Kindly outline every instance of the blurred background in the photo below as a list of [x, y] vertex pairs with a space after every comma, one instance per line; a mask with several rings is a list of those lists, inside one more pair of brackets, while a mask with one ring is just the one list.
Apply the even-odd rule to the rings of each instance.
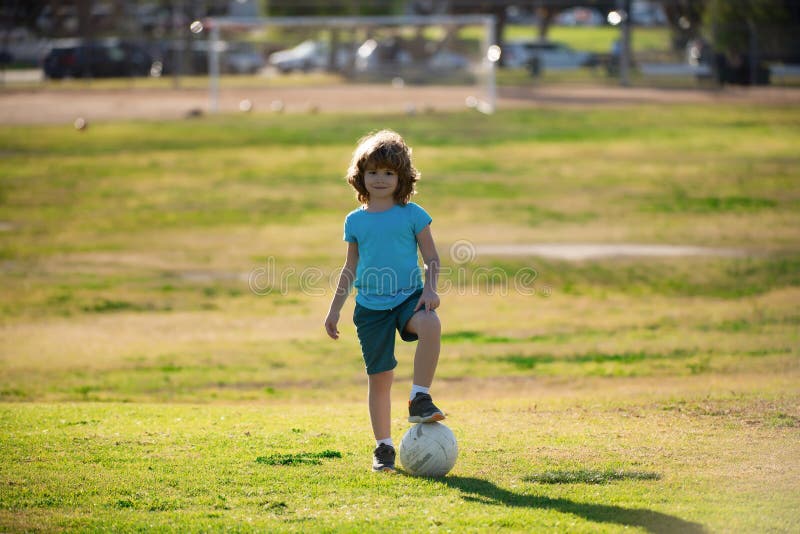
[[[493, 74], [499, 87], [567, 83], [664, 87], [717, 88], [722, 85], [800, 85], [800, 3], [790, 0], [753, 0], [737, 2], [718, 0], [547, 0], [526, 1], [446, 0], [297, 0], [73, 0], [4, 0], [0, 9], [0, 84], [11, 87], [48, 87], [68, 80], [124, 79], [128, 86], [185, 88], [206, 86], [210, 70], [219, 68], [222, 88], [286, 83], [318, 85], [381, 81], [394, 84], [483, 84], [487, 47], [497, 46], [489, 56], [499, 68]], [[352, 19], [333, 24], [334, 17], [384, 17], [388, 16], [429, 17], [430, 24], [401, 25]], [[492, 29], [478, 22], [448, 21], [439, 17], [477, 14], [494, 16]], [[213, 19], [234, 18], [236, 22], [218, 26], [217, 65], [210, 58]], [[312, 23], [294, 18], [327, 17]]]

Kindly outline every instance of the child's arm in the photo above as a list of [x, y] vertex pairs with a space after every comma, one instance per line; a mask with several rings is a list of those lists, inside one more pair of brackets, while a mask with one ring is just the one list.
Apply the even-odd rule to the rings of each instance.
[[325, 327], [328, 335], [334, 339], [338, 339], [339, 333], [337, 326], [339, 319], [341, 309], [346, 301], [355, 277], [356, 267], [358, 263], [359, 254], [357, 242], [348, 242], [346, 261], [339, 278], [338, 285], [335, 294], [331, 303], [328, 315], [325, 320]]
[[424, 308], [427, 311], [435, 310], [440, 304], [440, 300], [437, 292], [437, 288], [440, 260], [435, 245], [429, 225], [417, 234], [418, 245], [426, 268], [425, 282], [422, 294], [416, 306], [414, 311]]

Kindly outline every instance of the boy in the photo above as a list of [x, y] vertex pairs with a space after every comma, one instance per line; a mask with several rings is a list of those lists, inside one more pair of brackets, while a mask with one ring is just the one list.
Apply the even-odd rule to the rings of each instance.
[[[440, 349], [441, 326], [435, 310], [441, 304], [436, 289], [439, 266], [439, 258], [430, 229], [431, 217], [419, 206], [409, 201], [419, 176], [411, 161], [411, 151], [400, 135], [386, 129], [362, 138], [354, 152], [347, 176], [348, 183], [354, 188], [361, 206], [346, 216], [343, 239], [348, 242], [347, 257], [324, 325], [330, 338], [339, 339], [337, 327], [340, 311], [353, 284], [358, 289], [354, 318], [369, 380], [368, 404], [376, 446], [373, 456], [373, 471], [394, 472], [396, 454], [391, 436], [390, 396], [394, 368], [397, 364], [394, 354], [395, 329], [404, 341], [418, 341], [414, 361], [414, 375], [409, 404], [409, 421], [414, 423], [440, 421], [446, 417], [433, 403], [429, 391], [437, 366]], [[426, 275], [423, 283], [417, 257], [417, 246], [426, 266]]]

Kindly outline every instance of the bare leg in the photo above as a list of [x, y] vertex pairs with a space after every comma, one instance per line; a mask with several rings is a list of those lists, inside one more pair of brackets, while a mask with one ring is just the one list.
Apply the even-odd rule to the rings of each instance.
[[417, 334], [419, 338], [414, 360], [413, 383], [420, 386], [427, 387], [431, 386], [439, 359], [441, 340], [441, 326], [437, 313], [420, 310], [411, 317], [406, 326], [407, 331]]
[[393, 380], [393, 370], [368, 375], [369, 383], [368, 401], [370, 416], [374, 434], [376, 440], [391, 438], [391, 388]]

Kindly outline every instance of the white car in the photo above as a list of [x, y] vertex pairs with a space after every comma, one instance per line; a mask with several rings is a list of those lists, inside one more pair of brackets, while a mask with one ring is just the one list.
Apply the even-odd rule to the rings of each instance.
[[441, 50], [429, 58], [427, 67], [439, 71], [444, 71], [463, 70], [469, 68], [469, 62], [467, 58], [457, 53], [446, 50]]
[[631, 8], [631, 16], [634, 25], [645, 26], [662, 26], [667, 24], [668, 20], [664, 11], [663, 6], [656, 2], [643, 0], [633, 0]]
[[400, 74], [408, 68], [427, 69], [439, 72], [446, 72], [462, 70], [469, 68], [469, 62], [467, 58], [457, 53], [445, 49], [439, 50], [426, 57], [415, 59], [410, 52], [406, 50], [402, 42], [391, 40], [380, 43], [370, 38], [357, 49], [356, 66], [356, 72], [393, 72]]
[[379, 42], [373, 39], [369, 39], [362, 44], [357, 50], [355, 67], [357, 72], [374, 72], [384, 70], [396, 70], [404, 66], [412, 63], [412, 57], [406, 50], [401, 47], [397, 41], [393, 41]]
[[512, 41], [505, 44], [502, 50], [503, 65], [510, 68], [530, 68], [532, 64], [537, 63], [539, 67], [545, 70], [560, 70], [573, 69], [596, 64], [595, 55], [589, 52], [577, 51], [562, 43], [547, 41]]
[[[320, 41], [307, 40], [292, 48], [275, 52], [271, 54], [268, 61], [269, 65], [273, 66], [281, 72], [286, 73], [298, 70], [307, 72], [308, 71], [322, 69], [328, 65], [329, 57], [329, 46], [326, 42]], [[337, 53], [335, 59], [336, 67], [340, 69], [345, 67], [349, 57], [349, 53], [344, 48], [340, 48]]]

